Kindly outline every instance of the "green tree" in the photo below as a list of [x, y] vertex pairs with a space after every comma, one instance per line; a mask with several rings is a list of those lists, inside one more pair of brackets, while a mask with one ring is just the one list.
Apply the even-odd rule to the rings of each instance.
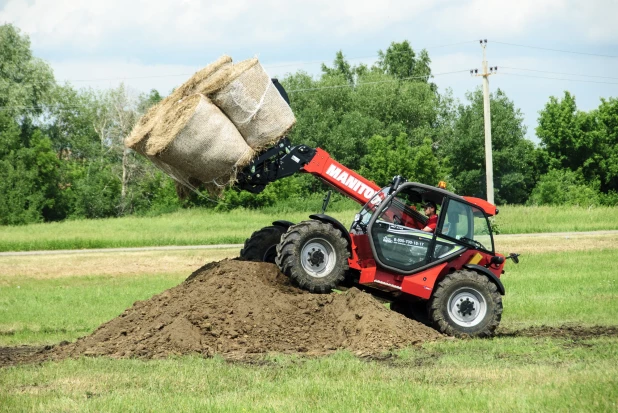
[[582, 167], [585, 176], [589, 179], [596, 173], [590, 169], [590, 160], [594, 158], [595, 150], [599, 142], [594, 117], [577, 109], [575, 97], [566, 91], [562, 100], [552, 96], [540, 114], [536, 131], [537, 135], [541, 141], [542, 148], [546, 150], [551, 160], [551, 167], [556, 168], [567, 168], [574, 171]]
[[566, 169], [551, 169], [549, 172], [541, 176], [528, 201], [529, 205], [572, 205], [584, 207], [596, 206], [601, 203], [601, 197], [598, 191], [586, 183], [581, 172], [576, 172]]
[[[495, 195], [497, 203], [524, 203], [535, 185], [539, 172], [539, 164], [540, 156], [532, 143], [525, 138], [526, 130], [520, 110], [515, 108], [514, 104], [499, 88], [490, 98]], [[485, 167], [483, 98], [481, 89], [467, 94], [468, 104], [460, 104], [457, 111], [452, 133], [441, 138], [439, 149], [441, 156], [448, 160], [452, 175], [453, 185], [459, 193], [484, 198], [486, 197]]]
[[346, 61], [342, 51], [341, 50], [336, 53], [335, 59], [333, 63], [333, 67], [331, 68], [327, 66], [323, 63], [321, 67], [323, 74], [327, 76], [343, 77], [348, 83], [352, 84], [354, 81], [354, 68]]
[[574, 172], [581, 171], [584, 180], [590, 184], [599, 180], [601, 191], [605, 192], [618, 189], [618, 100], [614, 98], [602, 99], [598, 108], [589, 112], [581, 111], [577, 109], [575, 97], [566, 91], [562, 100], [552, 96], [540, 114], [537, 135], [541, 141], [541, 146], [547, 153], [551, 166], [556, 169], [568, 169]]
[[607, 100], [602, 99], [598, 110], [594, 112], [596, 119], [596, 123], [600, 136], [600, 143], [597, 149], [595, 158], [598, 162], [599, 172], [601, 183], [601, 188], [604, 192], [611, 191], [618, 191], [618, 98], [611, 98]]
[[394, 137], [390, 136], [384, 137], [377, 134], [367, 141], [368, 153], [363, 159], [360, 174], [373, 181], [380, 186], [386, 186], [395, 175], [400, 175], [408, 180], [427, 184], [434, 185], [443, 178], [438, 160], [433, 152], [431, 139], [425, 139], [421, 145], [412, 148], [406, 135], [402, 134]]
[[58, 178], [57, 174], [58, 160], [53, 150], [50, 140], [37, 128], [20, 127], [14, 119], [7, 113], [0, 112], [0, 195], [0, 225], [16, 225], [42, 221], [54, 206], [55, 198], [58, 187]]
[[30, 40], [26, 35], [22, 35], [18, 29], [10, 24], [0, 25], [0, 108], [12, 116], [36, 115], [42, 113], [44, 104], [50, 103], [50, 95], [55, 83], [52, 70], [45, 62], [40, 59], [33, 57], [30, 47]]
[[378, 53], [379, 59], [376, 65], [382, 72], [398, 79], [405, 79], [414, 78], [413, 81], [427, 82], [431, 75], [430, 65], [431, 61], [426, 50], [423, 49], [417, 56], [407, 40], [399, 43], [393, 41], [384, 53], [381, 49]]

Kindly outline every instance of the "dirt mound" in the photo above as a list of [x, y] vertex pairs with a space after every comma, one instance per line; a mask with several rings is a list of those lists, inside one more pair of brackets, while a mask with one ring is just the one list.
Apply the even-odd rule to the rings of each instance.
[[95, 356], [160, 358], [175, 354], [197, 353], [207, 356], [218, 354], [231, 359], [240, 359], [267, 352], [322, 354], [338, 349], [348, 349], [360, 355], [369, 355], [441, 338], [438, 332], [388, 309], [368, 294], [354, 288], [340, 294], [316, 295], [297, 289], [273, 264], [225, 260], [220, 262], [208, 264], [190, 276], [185, 282], [146, 301], [137, 302], [118, 317], [102, 325], [90, 335], [69, 344], [60, 345], [52, 350], [52, 358]]

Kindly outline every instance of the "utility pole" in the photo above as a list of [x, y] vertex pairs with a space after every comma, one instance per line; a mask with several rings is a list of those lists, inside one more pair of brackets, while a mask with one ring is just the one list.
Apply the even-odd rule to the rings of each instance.
[[483, 77], [484, 111], [485, 148], [486, 172], [487, 202], [494, 204], [493, 164], [492, 155], [491, 123], [490, 112], [489, 84], [488, 77], [491, 75], [496, 74], [498, 67], [490, 67], [488, 71], [486, 56], [487, 39], [479, 41], [483, 51], [482, 73], [478, 73], [478, 69], [473, 69], [469, 72], [474, 76], [479, 76]]

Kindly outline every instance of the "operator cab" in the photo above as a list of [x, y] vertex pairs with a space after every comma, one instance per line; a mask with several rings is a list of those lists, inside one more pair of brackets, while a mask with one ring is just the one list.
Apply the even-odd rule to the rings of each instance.
[[[370, 200], [356, 216], [351, 229], [352, 233], [367, 234], [373, 255], [380, 266], [401, 274], [410, 274], [428, 265], [449, 260], [454, 254], [460, 254], [467, 249], [473, 249], [494, 255], [494, 246], [491, 228], [488, 217], [494, 214], [495, 207], [487, 213], [479, 204], [484, 205], [485, 201], [474, 198], [465, 198], [448, 191], [423, 184], [407, 182], [383, 188]], [[420, 212], [421, 206], [430, 200], [437, 205], [438, 223], [434, 232], [423, 231], [428, 218]]]

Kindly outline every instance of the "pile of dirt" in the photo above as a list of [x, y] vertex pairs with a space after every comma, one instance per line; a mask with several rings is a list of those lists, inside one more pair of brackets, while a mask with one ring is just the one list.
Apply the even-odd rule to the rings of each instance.
[[266, 352], [324, 354], [339, 349], [347, 349], [359, 355], [373, 355], [390, 350], [442, 338], [438, 332], [388, 309], [370, 295], [354, 288], [342, 293], [323, 295], [311, 294], [297, 288], [272, 264], [231, 260], [207, 264], [189, 277], [185, 282], [146, 301], [137, 302], [118, 317], [102, 325], [90, 335], [68, 344], [59, 345], [52, 350], [51, 358], [58, 359], [67, 357], [94, 356], [160, 358], [175, 354], [201, 354], [205, 356], [221, 355], [229, 359], [242, 359]]

